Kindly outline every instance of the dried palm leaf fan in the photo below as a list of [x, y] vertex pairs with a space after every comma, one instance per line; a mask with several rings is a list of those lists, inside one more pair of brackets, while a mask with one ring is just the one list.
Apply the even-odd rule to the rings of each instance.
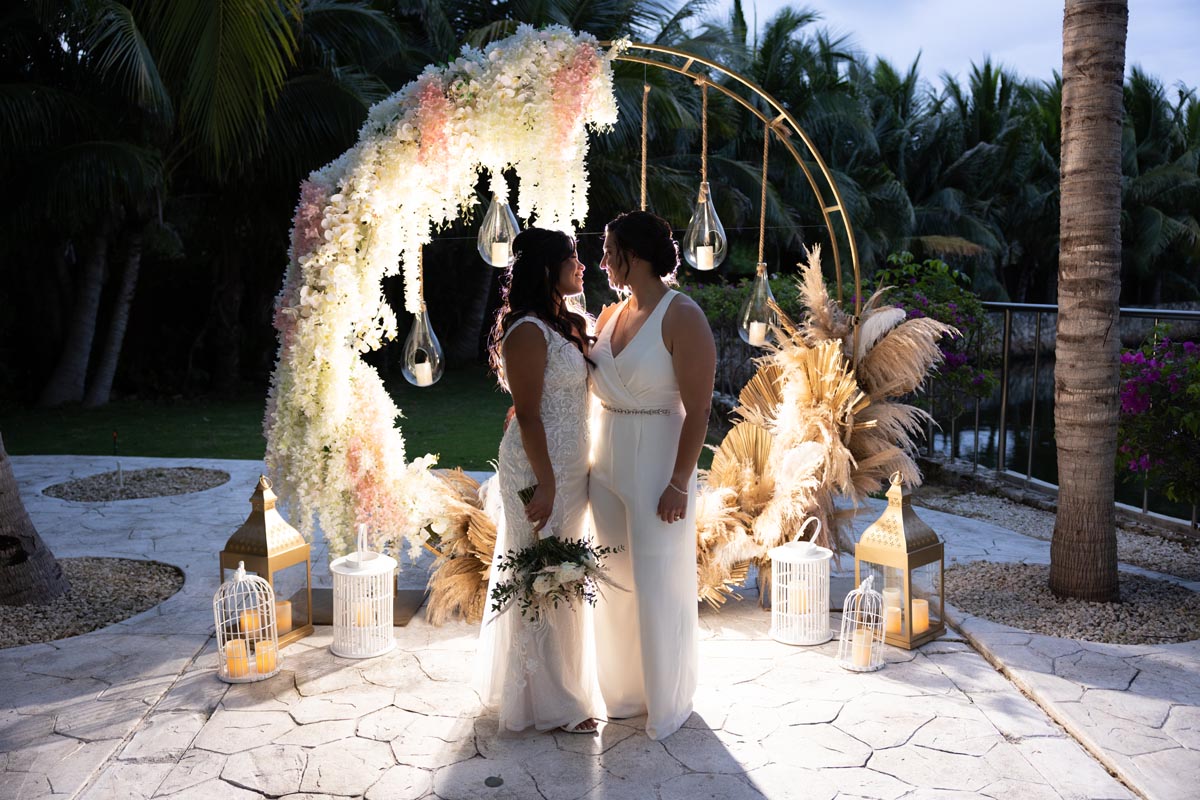
[[748, 534], [749, 518], [738, 509], [736, 492], [732, 489], [709, 486], [697, 498], [697, 564], [698, 596], [716, 610], [730, 598], [741, 599], [733, 589], [737, 586], [744, 585], [751, 560], [758, 552], [758, 545]]
[[480, 622], [485, 609], [488, 577], [496, 539], [496, 526], [484, 509], [479, 483], [459, 469], [437, 471], [437, 475], [447, 484], [451, 495], [446, 508], [447, 530], [435, 544], [426, 546], [438, 556], [432, 568], [428, 584], [430, 594], [426, 609], [426, 618], [432, 625], [440, 625], [451, 618], [460, 617], [472, 623]]
[[[763, 363], [739, 393], [739, 405], [733, 412], [745, 420], [763, 428], [769, 427], [769, 422], [782, 399], [779, 387], [780, 369], [772, 361], [760, 359]], [[782, 321], [787, 319], [778, 310], [777, 314]]]

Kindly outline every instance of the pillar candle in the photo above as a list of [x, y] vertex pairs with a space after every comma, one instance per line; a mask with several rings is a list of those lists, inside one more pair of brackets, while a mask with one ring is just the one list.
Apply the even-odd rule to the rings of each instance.
[[807, 583], [803, 581], [797, 581], [789, 584], [787, 588], [787, 592], [786, 596], [788, 613], [803, 614], [808, 612], [807, 593]]
[[914, 599], [912, 602], [912, 630], [914, 635], [922, 633], [929, 629], [929, 607], [928, 600], [922, 599]]
[[872, 634], [870, 630], [866, 628], [858, 628], [854, 631], [852, 645], [852, 663], [858, 667], [869, 667], [871, 663]]
[[351, 607], [353, 625], [357, 627], [370, 627], [373, 623], [372, 605], [371, 601], [355, 601]]
[[274, 671], [277, 665], [277, 649], [274, 641], [261, 641], [256, 644], [255, 653], [256, 666], [258, 674], [267, 674]]
[[750, 345], [758, 346], [762, 346], [766, 344], [767, 326], [765, 322], [751, 322], [749, 326], [748, 339]]
[[493, 242], [491, 246], [491, 257], [492, 265], [498, 267], [507, 265], [510, 258], [510, 246], [508, 242]]
[[224, 653], [226, 675], [231, 678], [247, 677], [249, 673], [249, 663], [246, 642], [240, 639], [236, 639], [226, 642]]
[[416, 381], [416, 385], [422, 387], [431, 385], [433, 383], [431, 362], [426, 361], [413, 365], [413, 372]]
[[265, 621], [257, 609], [247, 609], [240, 614], [239, 621], [240, 632], [244, 635], [251, 635], [257, 632], [262, 628]]
[[288, 600], [276, 601], [276, 614], [277, 632], [281, 635], [291, 631], [293, 626], [292, 615], [292, 603]]
[[902, 591], [898, 588], [884, 588], [882, 593], [884, 609], [884, 628], [886, 633], [901, 634], [903, 627], [902, 600]]
[[696, 258], [696, 268], [699, 270], [712, 270], [714, 267], [714, 247], [711, 245], [702, 245], [697, 247], [695, 252]]

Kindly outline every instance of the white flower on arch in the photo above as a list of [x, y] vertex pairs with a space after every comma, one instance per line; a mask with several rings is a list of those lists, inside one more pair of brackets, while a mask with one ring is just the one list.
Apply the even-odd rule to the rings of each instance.
[[433, 455], [406, 462], [403, 436], [394, 421], [401, 415], [375, 371], [358, 357], [396, 336], [396, 320], [382, 293], [382, 278], [404, 269], [405, 309], [415, 313], [421, 306], [419, 254], [436, 229], [450, 225], [474, 204], [474, 189], [480, 169], [489, 171], [495, 193], [508, 196], [501, 172], [512, 168], [521, 186], [518, 214], [543, 226], [569, 230], [587, 214], [587, 131], [609, 128], [618, 118], [610, 63], [621, 47], [601, 52], [594, 37], [556, 26], [539, 31], [522, 24], [514, 35], [480, 50], [465, 46], [458, 58], [443, 68], [431, 66], [401, 90], [371, 108], [356, 145], [304, 181], [294, 221], [288, 267], [274, 317], [280, 343], [265, 416], [266, 460], [277, 494], [289, 507], [293, 524], [311, 538], [318, 520], [334, 556], [352, 548], [358, 522], [368, 524], [377, 541], [404, 539], [417, 549], [422, 528], [441, 513], [441, 484], [430, 472]]

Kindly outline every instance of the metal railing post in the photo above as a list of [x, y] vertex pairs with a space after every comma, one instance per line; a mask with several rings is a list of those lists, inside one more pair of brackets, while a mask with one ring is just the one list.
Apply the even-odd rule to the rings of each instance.
[[1035, 333], [1035, 342], [1031, 400], [1030, 423], [1029, 435], [1027, 445], [1027, 468], [1024, 485], [1026, 489], [1032, 474], [1034, 444], [1036, 437], [1036, 415], [1038, 387], [1041, 333], [1042, 327], [1042, 314], [1039, 310], [1036, 314]]
[[1008, 388], [1009, 358], [1011, 336], [1012, 314], [1011, 309], [1006, 308], [1004, 312], [1002, 351], [1001, 397], [998, 437], [997, 444], [997, 459], [996, 470], [999, 475], [1007, 469], [1006, 460], [1007, 412]]

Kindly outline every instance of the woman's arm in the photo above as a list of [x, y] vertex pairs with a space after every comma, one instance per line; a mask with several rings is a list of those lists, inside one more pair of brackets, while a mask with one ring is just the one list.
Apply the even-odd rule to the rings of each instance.
[[534, 324], [520, 324], [507, 337], [502, 346], [506, 376], [514, 403], [515, 415], [524, 449], [537, 481], [537, 488], [531, 500], [525, 505], [525, 514], [538, 533], [551, 517], [556, 488], [540, 407], [542, 398], [547, 351], [546, 339], [540, 327]]
[[675, 462], [669, 486], [665, 488], [659, 502], [658, 513], [667, 523], [684, 518], [690, 479], [696, 466], [706, 436], [710, 413], [715, 372], [716, 350], [710, 327], [701, 309], [688, 297], [673, 300], [664, 317], [664, 341], [672, 356], [672, 363], [684, 410], [684, 420], [680, 434]]

